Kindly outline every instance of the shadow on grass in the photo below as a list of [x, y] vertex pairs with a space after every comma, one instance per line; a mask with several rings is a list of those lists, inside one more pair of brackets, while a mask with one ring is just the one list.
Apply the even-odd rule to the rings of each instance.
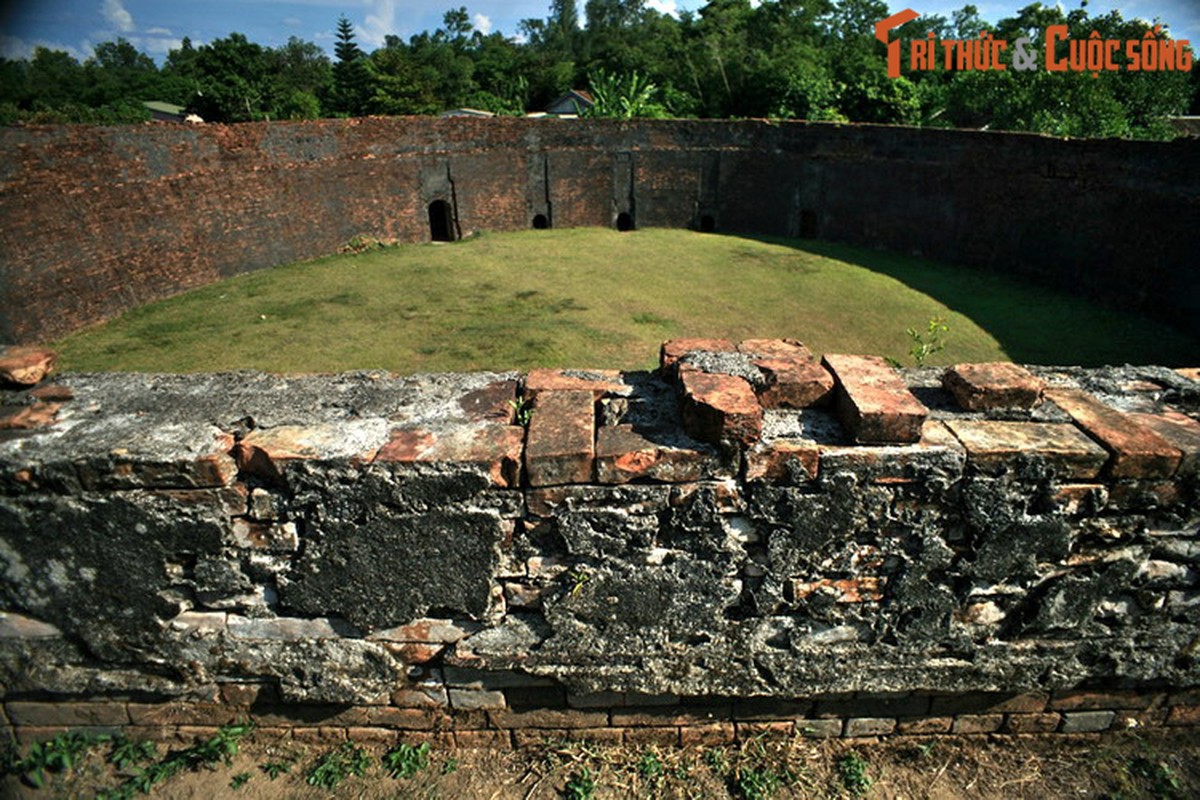
[[915, 257], [831, 242], [765, 237], [749, 237], [859, 266], [890, 277], [968, 317], [994, 337], [1012, 360], [1019, 363], [1095, 366], [1126, 363], [1139, 365], [1194, 366], [1200, 361], [1200, 339], [1176, 327], [1138, 313], [1107, 307], [1092, 300], [983, 269], [959, 266]]

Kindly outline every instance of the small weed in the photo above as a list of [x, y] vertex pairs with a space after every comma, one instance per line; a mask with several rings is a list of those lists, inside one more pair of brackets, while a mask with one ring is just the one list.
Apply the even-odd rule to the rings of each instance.
[[518, 424], [524, 427], [528, 427], [532, 417], [533, 409], [529, 400], [523, 397], [514, 400], [510, 400], [509, 404], [514, 410], [515, 418]]
[[642, 325], [649, 325], [661, 327], [668, 327], [674, 324], [672, 320], [650, 312], [641, 312], [633, 315], [631, 319], [635, 324]]
[[950, 330], [949, 326], [941, 317], [933, 317], [929, 319], [925, 330], [918, 330], [911, 327], [906, 329], [906, 333], [912, 342], [909, 353], [917, 367], [924, 366], [926, 359], [930, 356], [946, 348], [946, 342], [942, 335]]
[[43, 788], [46, 782], [47, 773], [59, 773], [71, 771], [92, 749], [109, 740], [107, 735], [90, 735], [72, 731], [58, 734], [53, 739], [31, 745], [28, 754], [22, 758], [11, 757], [12, 762], [8, 766], [8, 771], [20, 775], [23, 781], [35, 788]]
[[596, 788], [595, 779], [590, 769], [586, 766], [571, 774], [565, 786], [565, 796], [570, 800], [590, 800], [594, 795]]
[[124, 770], [141, 763], [154, 760], [157, 756], [157, 747], [153, 742], [146, 740], [135, 741], [120, 737], [114, 741], [114, 746], [108, 758], [109, 763], [119, 770]]
[[[97, 794], [97, 800], [128, 800], [138, 794], [147, 794], [157, 785], [186, 769], [210, 768], [223, 761], [227, 765], [231, 764], [233, 758], [238, 752], [240, 740], [253, 730], [253, 723], [240, 723], [222, 726], [214, 736], [202, 743], [169, 754], [160, 761], [134, 769], [132, 775], [116, 788], [105, 790]], [[138, 758], [148, 754], [148, 758], [153, 758], [155, 748], [149, 743], [129, 743], [129, 748], [115, 748], [110, 760], [115, 766], [118, 749], [122, 750], [120, 758], [126, 762], [126, 766], [133, 766]]]
[[868, 774], [869, 763], [856, 752], [850, 752], [839, 759], [837, 763], [837, 771], [843, 787], [854, 797], [863, 796], [871, 785], [871, 779]]
[[572, 571], [568, 574], [568, 578], [571, 584], [570, 595], [577, 596], [581, 593], [585, 585], [592, 579], [592, 575], [584, 566]]
[[360, 234], [353, 237], [339, 248], [339, 252], [345, 254], [358, 254], [388, 247], [388, 243], [367, 235]]
[[370, 766], [370, 757], [363, 749], [348, 742], [321, 757], [307, 773], [306, 782], [311, 785], [326, 789], [334, 789], [345, 779], [352, 776], [363, 777]]
[[458, 759], [452, 757], [446, 759], [441, 768], [441, 773], [444, 775], [452, 774], [458, 771], [460, 764]]
[[777, 791], [781, 784], [781, 775], [768, 766], [759, 766], [740, 771], [736, 783], [736, 789], [740, 797], [750, 800], [764, 800], [770, 797]]
[[709, 749], [704, 752], [703, 761], [713, 772], [720, 776], [724, 777], [729, 771], [728, 763], [725, 751], [721, 749]]
[[249, 772], [242, 772], [234, 775], [231, 779], [230, 784], [230, 788], [234, 790], [238, 790], [250, 780], [253, 775]]
[[382, 756], [382, 761], [385, 767], [393, 778], [407, 779], [412, 777], [418, 772], [428, 766], [430, 746], [427, 741], [416, 747], [406, 743], [400, 743]]
[[644, 778], [648, 780], [656, 780], [664, 774], [664, 765], [656, 752], [651, 750], [643, 753], [640, 757], [637, 764], [637, 771]]
[[274, 781], [281, 775], [290, 772], [291, 767], [294, 763], [293, 757], [278, 761], [269, 761], [259, 766], [259, 769], [267, 775], [270, 780]]

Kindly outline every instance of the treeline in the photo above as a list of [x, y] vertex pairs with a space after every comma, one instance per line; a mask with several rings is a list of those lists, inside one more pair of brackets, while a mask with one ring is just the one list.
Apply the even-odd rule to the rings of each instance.
[[[984, 33], [1011, 42], [1028, 36], [1040, 68], [1033, 70], [980, 71], [944, 67], [911, 72], [905, 45], [902, 77], [886, 75], [886, 47], [874, 37], [874, 24], [889, 15], [881, 0], [766, 0], [753, 7], [749, 0], [716, 0], [677, 18], [647, 8], [644, 0], [586, 0], [580, 24], [576, 0], [552, 0], [548, 18], [523, 20], [517, 36], [477, 31], [465, 6], [445, 12], [441, 27], [403, 40], [393, 35], [371, 53], [360, 48], [350, 20], [339, 19], [333, 59], [317, 45], [294, 37], [280, 47], [264, 47], [237, 33], [196, 47], [187, 39], [159, 65], [124, 40], [102, 43], [83, 64], [63, 52], [39, 48], [29, 60], [0, 60], [0, 122], [134, 122], [149, 116], [141, 101], [160, 100], [183, 106], [211, 122], [334, 116], [432, 114], [461, 106], [514, 115], [539, 110], [569, 88], [589, 88], [597, 98], [596, 116], [769, 117], [1040, 131], [1059, 135], [1169, 137], [1167, 117], [1200, 110], [1200, 70], [1046, 72], [1042, 52], [1048, 25], [1067, 25], [1071, 39], [1143, 40], [1150, 26], [1112, 11], [1096, 17], [1082, 7], [1069, 12], [1035, 3], [993, 24], [969, 4], [949, 17], [923, 16], [892, 32], [894, 38], [978, 39]], [[1012, 64], [1012, 44], [1000, 60]], [[1068, 41], [1057, 45], [1066, 59]]]

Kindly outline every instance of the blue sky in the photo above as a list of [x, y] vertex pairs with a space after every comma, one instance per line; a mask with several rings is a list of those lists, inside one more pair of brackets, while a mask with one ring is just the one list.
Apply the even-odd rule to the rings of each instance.
[[[396, 34], [405, 39], [417, 32], [437, 28], [446, 9], [465, 5], [479, 30], [516, 35], [520, 19], [546, 17], [550, 0], [443, 0], [433, 3], [405, 0], [147, 0], [0, 0], [0, 54], [12, 58], [26, 57], [39, 45], [65, 50], [80, 59], [88, 57], [94, 44], [122, 36], [159, 60], [186, 35], [197, 45], [236, 31], [267, 47], [282, 44], [292, 35], [316, 42], [332, 52], [333, 33], [338, 15], [345, 14], [356, 26], [359, 42], [369, 50], [381, 44], [386, 34]], [[1088, 9], [1095, 15], [1116, 7], [1127, 18], [1160, 19], [1169, 25], [1175, 38], [1187, 38], [1200, 50], [1200, 0], [1092, 0]], [[949, 18], [952, 11], [965, 5], [967, 0], [909, 0], [889, 3], [893, 12], [909, 6], [923, 15], [940, 14]], [[975, 0], [983, 18], [993, 22], [1013, 14], [1032, 0]], [[648, 0], [647, 5], [668, 12], [699, 8], [702, 0]], [[1066, 0], [1068, 9], [1077, 7], [1079, 0]], [[587, 0], [577, 0], [581, 10]]]

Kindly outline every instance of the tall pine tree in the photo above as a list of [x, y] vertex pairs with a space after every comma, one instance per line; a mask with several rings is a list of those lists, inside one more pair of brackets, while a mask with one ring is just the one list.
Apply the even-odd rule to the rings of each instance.
[[334, 84], [333, 103], [334, 111], [342, 115], [355, 116], [365, 113], [372, 94], [372, 77], [366, 65], [366, 56], [356, 43], [352, 24], [343, 14], [338, 21], [335, 48], [336, 62], [333, 67]]

